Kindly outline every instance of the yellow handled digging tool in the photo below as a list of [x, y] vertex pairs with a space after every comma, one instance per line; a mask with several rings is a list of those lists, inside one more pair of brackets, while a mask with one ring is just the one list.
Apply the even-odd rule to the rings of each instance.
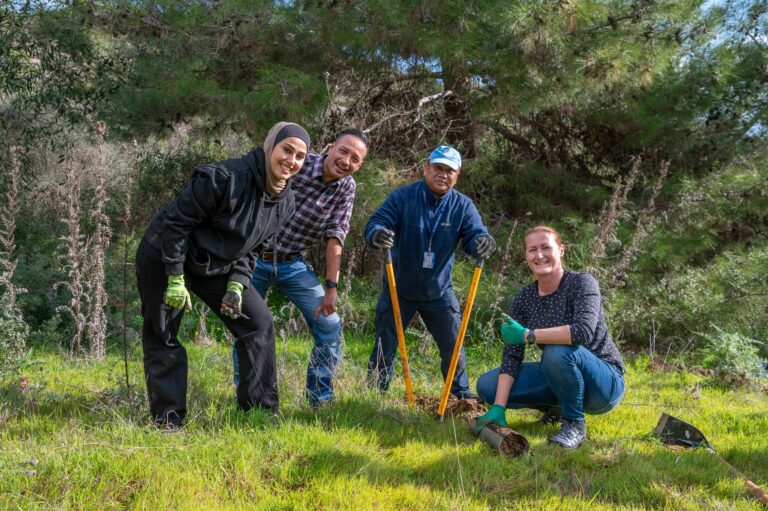
[[414, 400], [411, 377], [409, 367], [403, 327], [398, 298], [390, 249], [386, 249], [386, 269], [389, 288], [397, 336], [400, 356], [402, 363], [405, 382], [407, 404], [412, 405]]
[[442, 418], [445, 411], [450, 391], [467, 328], [483, 266], [483, 259], [478, 258], [476, 264], [467, 300], [463, 314], [460, 328], [450, 364], [446, 378], [437, 413]]

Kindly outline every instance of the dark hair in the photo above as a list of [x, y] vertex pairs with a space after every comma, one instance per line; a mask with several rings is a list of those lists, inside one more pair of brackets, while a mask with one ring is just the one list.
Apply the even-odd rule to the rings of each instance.
[[367, 149], [371, 148], [370, 147], [370, 140], [368, 135], [364, 132], [358, 129], [354, 128], [346, 128], [339, 133], [336, 138], [336, 142], [337, 142], [346, 135], [353, 136], [359, 139], [365, 144]]

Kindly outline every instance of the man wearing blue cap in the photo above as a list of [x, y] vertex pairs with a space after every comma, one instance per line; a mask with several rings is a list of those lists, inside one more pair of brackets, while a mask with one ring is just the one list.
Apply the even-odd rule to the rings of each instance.
[[[459, 243], [468, 255], [478, 258], [487, 258], [495, 249], [496, 243], [484, 225], [472, 200], [453, 189], [461, 172], [461, 155], [451, 146], [440, 146], [433, 150], [423, 168], [423, 179], [393, 191], [371, 217], [365, 228], [365, 240], [376, 248], [391, 249], [403, 329], [418, 311], [439, 348], [442, 374], [446, 377], [461, 322], [460, 307], [452, 288], [452, 271], [455, 251]], [[369, 381], [377, 388], [385, 392], [389, 386], [392, 375], [393, 361], [397, 351], [397, 339], [388, 284], [384, 278], [384, 288], [376, 307], [376, 341], [369, 362], [368, 371]], [[464, 354], [462, 349], [450, 392], [458, 397], [473, 397], [470, 391]]]

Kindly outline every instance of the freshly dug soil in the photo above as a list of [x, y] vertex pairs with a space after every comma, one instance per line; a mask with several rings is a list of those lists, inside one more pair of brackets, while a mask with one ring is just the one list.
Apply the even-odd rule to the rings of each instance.
[[[469, 420], [476, 418], [482, 415], [487, 411], [487, 407], [476, 399], [459, 399], [450, 394], [446, 406], [445, 415], [451, 415]], [[414, 397], [414, 404], [425, 412], [437, 415], [437, 411], [440, 401], [439, 397], [416, 395]]]
[[509, 428], [498, 427], [494, 424], [491, 424], [485, 428], [490, 428], [493, 432], [501, 437], [501, 440], [498, 447], [500, 453], [507, 456], [516, 457], [526, 453], [530, 447], [528, 440], [521, 434]]

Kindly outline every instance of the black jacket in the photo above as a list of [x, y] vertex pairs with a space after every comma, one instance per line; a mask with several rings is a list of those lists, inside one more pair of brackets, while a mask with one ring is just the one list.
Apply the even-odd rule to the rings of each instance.
[[161, 250], [168, 276], [181, 274], [186, 270], [199, 275], [208, 276], [227, 274], [229, 280], [237, 281], [247, 287], [250, 283], [260, 245], [289, 219], [295, 209], [293, 193], [289, 185], [277, 196], [270, 198], [265, 194], [265, 155], [263, 149], [258, 148], [245, 156], [203, 166], [196, 169], [189, 183], [177, 194], [174, 201], [157, 212], [144, 235], [151, 244]]

